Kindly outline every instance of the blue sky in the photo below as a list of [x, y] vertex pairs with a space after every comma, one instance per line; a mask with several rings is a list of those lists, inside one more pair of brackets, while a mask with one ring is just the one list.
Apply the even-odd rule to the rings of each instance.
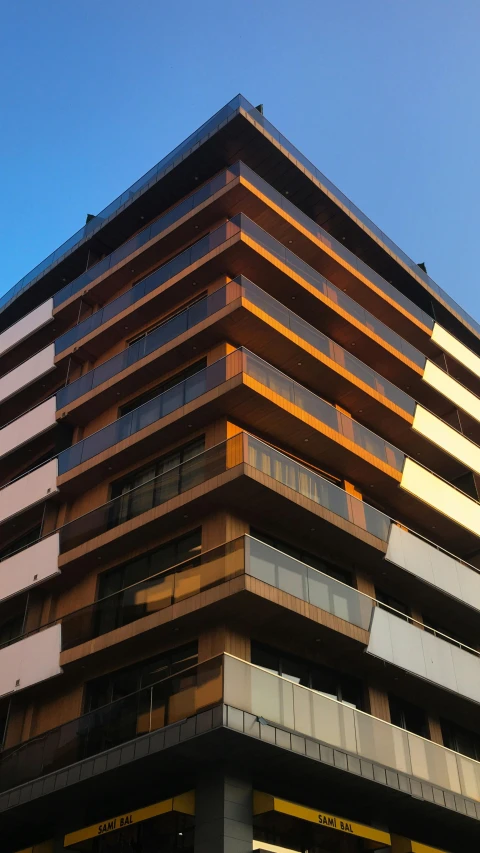
[[27, 0], [17, 3], [0, 2], [0, 244], [2, 252], [0, 295], [83, 224], [87, 213], [96, 213], [239, 91], [255, 104], [263, 102], [266, 116], [417, 262], [425, 260], [429, 274], [476, 318], [480, 317], [477, 252], [480, 217], [479, 115], [480, 53], [478, 46], [480, 6], [477, 0], [243, 0], [239, 3], [147, 0]]

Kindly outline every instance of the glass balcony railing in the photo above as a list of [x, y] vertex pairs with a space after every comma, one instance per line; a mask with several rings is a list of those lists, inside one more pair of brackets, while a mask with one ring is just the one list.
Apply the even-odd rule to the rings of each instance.
[[248, 464], [253, 468], [309, 499], [333, 513], [365, 530], [383, 541], [387, 541], [390, 522], [389, 518], [381, 512], [349, 494], [339, 487], [267, 444], [247, 434], [246, 434]]
[[55, 309], [72, 296], [82, 290], [99, 277], [164, 231], [188, 213], [201, 205], [238, 176], [240, 171], [238, 162], [230, 169], [224, 170], [203, 186], [180, 202], [96, 264], [89, 268], [85, 272], [56, 293], [53, 298]]
[[242, 433], [209, 449], [181, 464], [78, 518], [59, 528], [61, 552], [65, 552], [84, 542], [126, 522], [201, 484], [235, 466], [244, 463], [281, 483], [386, 542], [388, 538], [390, 518], [294, 460], [246, 433]]
[[264, 719], [267, 723], [280, 726], [358, 756], [429, 782], [434, 785], [465, 796], [480, 802], [480, 763], [403, 729], [397, 727], [318, 692], [238, 659], [224, 655], [224, 692], [223, 701], [227, 705]]
[[191, 716], [203, 709], [219, 704], [222, 700], [222, 676], [223, 660], [221, 656], [185, 670], [81, 716], [56, 728], [0, 753], [0, 790], [4, 791], [87, 758]]
[[239, 276], [231, 282], [172, 317], [134, 344], [58, 391], [56, 397], [56, 407], [60, 409], [112, 378], [223, 308], [229, 303], [242, 296], [319, 351], [351, 373], [358, 379], [402, 409], [413, 416], [416, 404], [412, 398], [341, 347], [243, 276]]
[[242, 373], [318, 420], [328, 427], [398, 471], [403, 469], [405, 455], [396, 448], [316, 395], [247, 350], [241, 348], [188, 378], [100, 430], [62, 452], [58, 458], [58, 471], [61, 475], [138, 432], [211, 390], [234, 376]]
[[260, 725], [276, 725], [395, 770], [478, 802], [480, 798], [480, 762], [372, 716], [336, 699], [229, 655], [224, 654], [153, 684], [0, 753], [0, 790], [5, 791], [192, 716], [201, 710], [221, 704], [245, 712], [262, 721]]
[[283, 325], [300, 338], [346, 370], [375, 391], [389, 399], [392, 403], [413, 416], [416, 405], [415, 400], [387, 380], [314, 327], [278, 301], [241, 275], [235, 280], [242, 288], [242, 295], [270, 317]]
[[92, 390], [142, 359], [221, 309], [226, 303], [226, 288], [222, 288], [211, 295], [196, 302], [184, 311], [179, 313], [133, 344], [110, 359], [77, 379], [57, 392], [56, 399], [57, 409], [60, 409]]
[[62, 624], [62, 651], [70, 649], [157, 612], [173, 604], [244, 574], [248, 574], [365, 630], [369, 629], [373, 605], [373, 600], [349, 586], [269, 545], [247, 535], [232, 541], [165, 570], [69, 614], [56, 621]]
[[277, 206], [301, 225], [314, 238], [331, 248], [355, 270], [367, 278], [382, 292], [430, 329], [434, 328], [434, 320], [407, 297], [388, 282], [333, 237], [313, 220], [242, 162], [234, 165], [239, 168], [240, 175]]
[[269, 135], [297, 160], [300, 167], [306, 169], [326, 190], [334, 200], [338, 200], [351, 214], [369, 230], [418, 277], [422, 279], [429, 288], [449, 305], [476, 333], [480, 336], [480, 325], [465, 311], [426, 273], [376, 225], [342, 192], [318, 169], [270, 122], [250, 103], [240, 94], [238, 97], [240, 106], [254, 121], [259, 127], [263, 127]]
[[181, 143], [97, 215], [26, 275], [0, 298], [0, 311], [13, 301], [20, 293], [33, 285], [48, 269], [52, 267], [67, 255], [85, 239], [91, 236], [99, 230], [109, 218], [113, 216], [136, 197], [140, 195], [190, 154], [193, 147], [204, 141], [217, 132], [219, 128], [237, 113], [243, 99], [238, 95], [227, 104], [185, 140]]
[[168, 262], [127, 291], [58, 338], [55, 343], [55, 351], [57, 355], [95, 330], [127, 308], [158, 288], [170, 278], [179, 273], [236, 234], [243, 233], [284, 263], [293, 273], [297, 273], [313, 287], [396, 350], [423, 369], [427, 358], [399, 335], [367, 311], [344, 292], [336, 287], [301, 259], [243, 214], [238, 214], [208, 235], [200, 239], [197, 243]]
[[56, 339], [55, 344], [55, 354], [57, 355], [128, 308], [159, 287], [168, 280], [181, 272], [219, 246], [234, 235], [239, 233], [239, 227], [230, 220], [202, 238], [189, 248], [179, 254], [138, 283], [133, 287], [78, 324]]
[[293, 272], [299, 275], [318, 291], [403, 355], [423, 369], [427, 358], [399, 335], [367, 311], [344, 292], [335, 286], [305, 262], [250, 219], [244, 214], [238, 214], [230, 220], [239, 226], [241, 231], [277, 258]]

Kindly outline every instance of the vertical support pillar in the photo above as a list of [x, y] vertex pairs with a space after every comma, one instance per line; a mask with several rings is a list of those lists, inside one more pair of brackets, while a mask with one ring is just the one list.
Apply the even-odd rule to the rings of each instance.
[[226, 773], [222, 770], [217, 770], [200, 777], [196, 789], [196, 804], [194, 853], [251, 853], [253, 844], [252, 786], [247, 780]]

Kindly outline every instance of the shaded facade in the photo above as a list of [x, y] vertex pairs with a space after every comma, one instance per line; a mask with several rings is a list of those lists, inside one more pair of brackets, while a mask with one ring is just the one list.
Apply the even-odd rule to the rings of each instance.
[[475, 849], [480, 837], [480, 501], [480, 327], [313, 166], [243, 96], [238, 96], [0, 299], [0, 805], [3, 851], [246, 853], [251, 850], [347, 853], [369, 850], [461, 853]]

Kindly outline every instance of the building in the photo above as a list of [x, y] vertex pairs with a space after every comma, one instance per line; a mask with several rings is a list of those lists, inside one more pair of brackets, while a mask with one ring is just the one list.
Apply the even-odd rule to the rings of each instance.
[[251, 850], [333, 853], [478, 850], [480, 835], [480, 326], [352, 204], [247, 101], [238, 96], [15, 286], [0, 303], [0, 713], [3, 748], [0, 754], [1, 851], [245, 853]]

